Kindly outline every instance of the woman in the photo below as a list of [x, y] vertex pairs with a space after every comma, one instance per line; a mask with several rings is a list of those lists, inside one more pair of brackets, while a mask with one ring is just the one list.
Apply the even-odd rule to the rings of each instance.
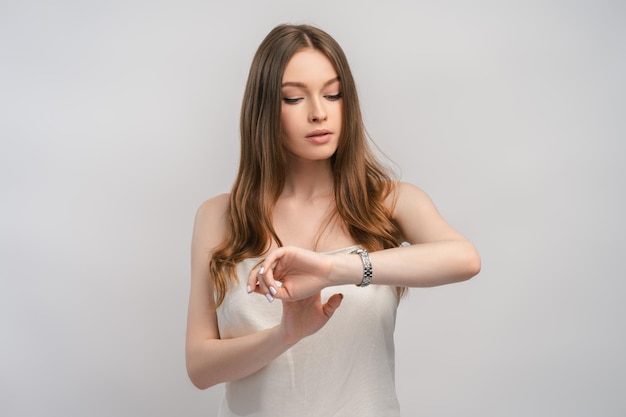
[[217, 196], [203, 203], [196, 214], [192, 244], [192, 277], [188, 319], [186, 354], [189, 377], [201, 390], [224, 381], [227, 385], [219, 416], [398, 416], [399, 408], [395, 392], [393, 331], [398, 303], [405, 288], [433, 286], [466, 280], [479, 272], [480, 260], [474, 246], [443, 220], [428, 196], [414, 185], [393, 181], [368, 149], [355, 86], [345, 55], [335, 40], [319, 29], [305, 25], [282, 25], [274, 28], [260, 45], [252, 63], [242, 105], [241, 122], [241, 156], [238, 174], [231, 194]]

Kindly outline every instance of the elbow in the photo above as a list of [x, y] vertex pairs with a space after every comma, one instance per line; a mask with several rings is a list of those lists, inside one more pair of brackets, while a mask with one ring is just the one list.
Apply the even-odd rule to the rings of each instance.
[[201, 390], [205, 390], [217, 384], [219, 382], [211, 380], [210, 373], [202, 369], [199, 365], [194, 363], [194, 360], [187, 356], [186, 361], [186, 368], [188, 376], [191, 382], [197, 389]]
[[189, 373], [188, 374], [191, 382], [197, 389], [201, 390], [205, 390], [211, 386], [212, 385], [208, 384], [200, 378], [198, 378]]
[[191, 382], [197, 389], [201, 390], [205, 390], [216, 384], [209, 380], [206, 376], [200, 374], [200, 373], [193, 370], [188, 366], [187, 371], [189, 378]]
[[479, 254], [474, 246], [470, 244], [470, 245], [465, 254], [463, 263], [463, 267], [462, 280], [468, 280], [477, 275], [481, 270], [481, 259]]

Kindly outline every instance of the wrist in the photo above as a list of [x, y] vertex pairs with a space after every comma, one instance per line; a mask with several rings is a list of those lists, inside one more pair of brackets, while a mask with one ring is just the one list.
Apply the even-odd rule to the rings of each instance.
[[273, 330], [275, 331], [276, 336], [275, 340], [279, 341], [282, 350], [286, 350], [290, 348], [302, 339], [304, 337], [299, 337], [292, 334], [286, 330], [285, 326], [281, 323], [282, 324], [276, 326]]
[[356, 254], [360, 256], [363, 266], [363, 274], [361, 282], [359, 284], [355, 284], [359, 287], [364, 287], [368, 286], [371, 282], [373, 277], [373, 273], [372, 264], [369, 255], [368, 250], [360, 248], [352, 252], [352, 254]]
[[357, 285], [362, 281], [363, 275], [363, 264], [360, 256], [356, 255], [353, 253], [343, 253], [339, 254], [333, 255], [333, 265], [329, 279], [332, 286], [333, 285], [346, 285], [350, 284]]

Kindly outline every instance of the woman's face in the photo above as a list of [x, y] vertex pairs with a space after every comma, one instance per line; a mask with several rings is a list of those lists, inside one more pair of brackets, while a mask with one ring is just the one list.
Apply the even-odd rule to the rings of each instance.
[[336, 71], [329, 59], [321, 52], [312, 48], [305, 48], [296, 52], [288, 62], [283, 75], [281, 92], [282, 96], [281, 114], [282, 142], [289, 156], [307, 160], [324, 160], [330, 158], [336, 151], [341, 132], [343, 105], [340, 82]]

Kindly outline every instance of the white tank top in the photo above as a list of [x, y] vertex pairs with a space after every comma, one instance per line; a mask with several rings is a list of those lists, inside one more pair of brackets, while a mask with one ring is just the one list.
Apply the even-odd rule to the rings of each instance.
[[[326, 325], [318, 332], [302, 340], [257, 372], [242, 379], [226, 383], [225, 395], [220, 406], [218, 417], [297, 417], [302, 416], [325, 417], [400, 417], [395, 387], [393, 334], [398, 303], [396, 287], [373, 285], [363, 288], [351, 285], [327, 288], [322, 291], [322, 303], [333, 294], [342, 293], [344, 297], [341, 305]], [[260, 294], [247, 294], [245, 288], [249, 272], [260, 259], [249, 259], [240, 263], [237, 269], [239, 283], [230, 288], [217, 312], [219, 330], [222, 338], [231, 338], [250, 334], [279, 324], [283, 305], [278, 299], [271, 304]], [[332, 253], [352, 251], [358, 247], [349, 247]]]

